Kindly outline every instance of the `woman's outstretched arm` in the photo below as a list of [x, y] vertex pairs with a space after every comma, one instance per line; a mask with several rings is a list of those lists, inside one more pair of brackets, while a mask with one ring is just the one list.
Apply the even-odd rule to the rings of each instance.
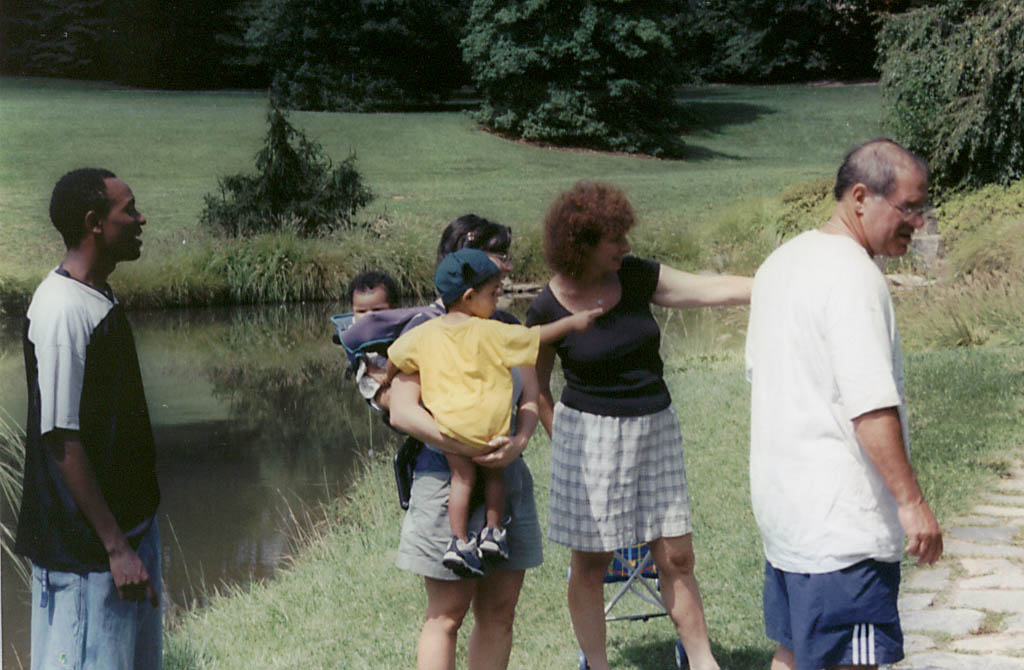
[[661, 265], [658, 282], [652, 302], [660, 306], [681, 308], [749, 304], [753, 278], [734, 275], [710, 275], [696, 274], [680, 271], [665, 265]]

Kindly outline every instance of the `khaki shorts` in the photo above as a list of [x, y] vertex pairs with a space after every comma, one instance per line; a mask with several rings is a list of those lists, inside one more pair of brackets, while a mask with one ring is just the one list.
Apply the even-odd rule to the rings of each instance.
[[[443, 566], [441, 561], [451, 535], [448, 513], [448, 497], [450, 485], [450, 473], [446, 472], [418, 469], [414, 475], [409, 508], [403, 520], [396, 564], [401, 569], [428, 577], [445, 580], [459, 579], [455, 574]], [[523, 570], [539, 566], [543, 562], [542, 537], [534, 500], [532, 475], [521, 457], [505, 468], [506, 497], [505, 514], [511, 516], [511, 521], [506, 527], [510, 558], [494, 565], [513, 570]], [[472, 511], [468, 527], [471, 532], [478, 532], [484, 526], [484, 507], [478, 504]]]

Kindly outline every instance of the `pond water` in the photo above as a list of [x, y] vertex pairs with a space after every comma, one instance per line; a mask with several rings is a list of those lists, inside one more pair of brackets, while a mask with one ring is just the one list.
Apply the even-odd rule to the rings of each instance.
[[[291, 519], [343, 490], [362, 455], [392, 439], [389, 432], [343, 378], [345, 363], [341, 349], [331, 343], [329, 315], [340, 310], [331, 305], [271, 307], [267, 309], [187, 310], [130, 314], [135, 332], [157, 446], [157, 466], [162, 494], [159, 516], [164, 547], [163, 560], [167, 597], [177, 606], [201, 603], [213, 587], [269, 576], [288, 551]], [[29, 591], [6, 556], [2, 568], [3, 667], [28, 666]], [[21, 425], [25, 421], [26, 403], [19, 323], [6, 323], [0, 330], [0, 406]], [[14, 511], [2, 509], [4, 523], [13, 523]]]
[[[161, 497], [160, 514], [166, 599], [175, 607], [202, 605], [212, 589], [228, 584], [245, 584], [268, 577], [288, 554], [294, 518], [343, 491], [367, 453], [392, 447], [394, 435], [356, 394], [350, 381], [344, 379], [345, 361], [341, 349], [331, 343], [329, 315], [342, 311], [338, 305], [320, 304], [213, 310], [184, 310], [131, 314], [156, 440]], [[716, 356], [742, 346], [743, 311], [732, 310], [683, 313], [663, 311], [658, 314], [664, 332], [663, 353], [669, 370], [695, 357]], [[2, 666], [8, 668], [28, 667], [30, 597], [28, 588], [5, 555], [2, 565]], [[0, 405], [19, 425], [25, 421], [26, 403], [19, 321], [0, 321]], [[0, 502], [0, 517], [13, 526], [14, 512]], [[511, 308], [522, 314], [524, 304]]]

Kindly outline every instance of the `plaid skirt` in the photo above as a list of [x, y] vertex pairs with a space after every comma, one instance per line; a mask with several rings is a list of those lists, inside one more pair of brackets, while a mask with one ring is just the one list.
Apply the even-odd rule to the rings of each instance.
[[555, 408], [553, 424], [549, 540], [573, 549], [590, 552], [605, 552], [664, 537], [682, 536], [692, 532], [692, 528], [680, 430], [674, 407], [645, 416], [619, 417], [596, 415], [572, 409], [559, 402]]

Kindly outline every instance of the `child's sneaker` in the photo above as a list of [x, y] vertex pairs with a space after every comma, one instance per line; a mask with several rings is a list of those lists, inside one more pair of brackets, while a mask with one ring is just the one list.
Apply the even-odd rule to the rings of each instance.
[[475, 535], [469, 535], [469, 542], [464, 542], [453, 535], [442, 559], [442, 564], [460, 577], [484, 577], [482, 555], [478, 546]]
[[509, 556], [505, 528], [500, 528], [485, 527], [481, 533], [478, 546], [485, 558], [492, 559], [508, 560]]

